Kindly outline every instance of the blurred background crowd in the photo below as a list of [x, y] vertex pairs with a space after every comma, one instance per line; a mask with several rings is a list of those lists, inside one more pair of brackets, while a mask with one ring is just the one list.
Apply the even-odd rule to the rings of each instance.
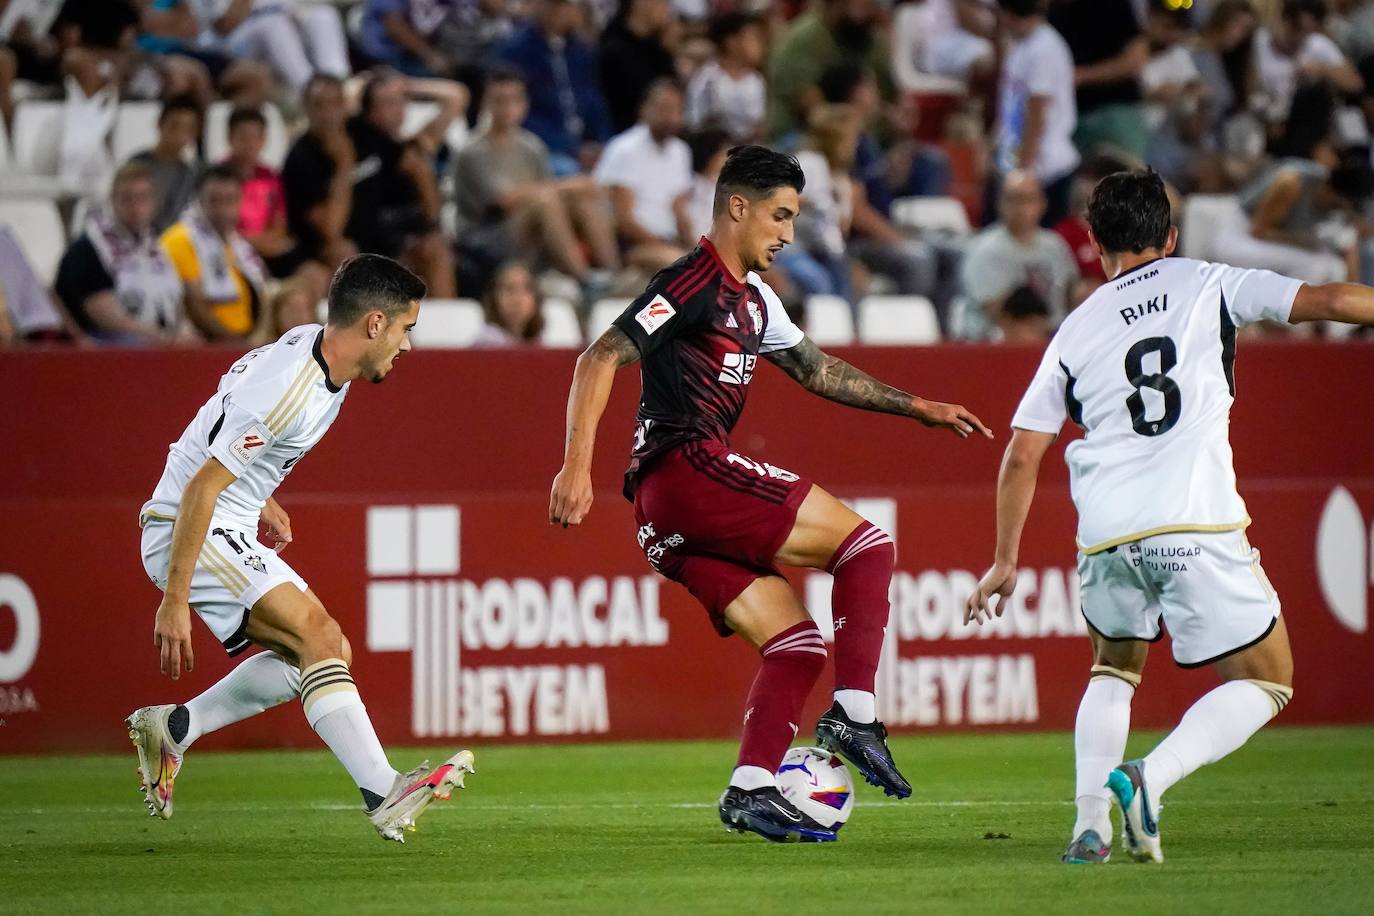
[[596, 335], [655, 272], [688, 251], [710, 226], [713, 182], [730, 147], [756, 141], [795, 153], [807, 179], [795, 240], [766, 277], [819, 343], [1039, 342], [1104, 279], [1081, 217], [1094, 180], [1114, 170], [1151, 165], [1172, 187], [1183, 255], [1281, 271], [1311, 282], [1374, 280], [1374, 188], [1369, 125], [1374, 113], [1374, 0], [739, 0], [0, 0], [0, 343], [191, 345], [201, 341], [261, 342], [316, 317], [331, 271], [352, 252], [378, 252], [401, 259], [426, 280], [432, 298], [416, 340], [451, 346], [575, 346]]

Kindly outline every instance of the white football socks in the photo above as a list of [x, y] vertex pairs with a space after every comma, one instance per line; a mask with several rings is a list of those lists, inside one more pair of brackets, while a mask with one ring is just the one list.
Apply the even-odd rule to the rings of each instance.
[[183, 704], [189, 712], [189, 727], [180, 744], [183, 749], [190, 746], [200, 736], [245, 719], [299, 696], [300, 672], [281, 656], [273, 652], [261, 652], [242, 661], [232, 671], [201, 694]]
[[1091, 679], [1084, 693], [1078, 710], [1075, 729], [1076, 800], [1077, 814], [1071, 838], [1076, 838], [1086, 830], [1096, 830], [1104, 842], [1110, 843], [1113, 837], [1110, 816], [1110, 793], [1105, 784], [1111, 771], [1122, 762], [1129, 731], [1131, 708], [1135, 687], [1119, 677], [1097, 675]]
[[748, 765], [736, 767], [731, 776], [729, 785], [747, 791], [776, 785], [775, 775], [769, 772], [766, 768]]
[[1144, 773], [1152, 802], [1157, 806], [1164, 793], [1177, 782], [1204, 765], [1218, 761], [1239, 748], [1278, 712], [1280, 706], [1274, 695], [1254, 681], [1237, 680], [1225, 683], [1201, 697], [1185, 714], [1179, 724], [1144, 760]]
[[338, 658], [319, 661], [303, 671], [301, 677], [301, 697], [307, 719], [312, 727], [343, 765], [360, 790], [383, 798], [390, 792], [397, 773], [389, 764], [346, 664]]
[[841, 707], [850, 720], [856, 723], [865, 724], [876, 721], [876, 704], [874, 692], [852, 689], [839, 689], [834, 691], [834, 699]]

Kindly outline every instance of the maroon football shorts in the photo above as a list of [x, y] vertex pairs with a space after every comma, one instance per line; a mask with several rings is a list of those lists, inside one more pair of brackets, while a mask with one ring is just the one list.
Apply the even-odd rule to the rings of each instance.
[[693, 440], [675, 447], [653, 460], [638, 482], [634, 500], [639, 545], [652, 566], [664, 576], [682, 584], [705, 606], [717, 631], [723, 636], [733, 635], [724, 618], [725, 608], [758, 578], [779, 574], [773, 560], [792, 530], [799, 507], [813, 483], [792, 472], [738, 454], [725, 444], [711, 440]]

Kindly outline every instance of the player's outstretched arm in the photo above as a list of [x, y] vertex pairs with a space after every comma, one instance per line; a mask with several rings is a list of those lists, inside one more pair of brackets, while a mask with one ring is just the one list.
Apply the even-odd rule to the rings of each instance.
[[[1033, 500], [1040, 465], [1045, 453], [1056, 438], [1054, 434], [1016, 428], [1005, 452], [999, 473], [997, 497], [997, 542], [994, 563], [966, 602], [965, 622], [988, 619], [992, 614], [1001, 615], [1006, 600], [1015, 589], [1021, 534]], [[999, 597], [994, 606], [991, 600], [994, 595]]]
[[566, 527], [580, 524], [589, 512], [593, 498], [591, 478], [591, 467], [597, 426], [610, 396], [616, 370], [639, 360], [639, 349], [620, 328], [610, 327], [577, 360], [567, 408], [564, 464], [553, 482], [549, 512], [550, 523]]
[[976, 416], [962, 406], [930, 401], [889, 386], [843, 360], [825, 353], [809, 338], [804, 337], [799, 344], [789, 348], [768, 353], [764, 356], [814, 394], [847, 406], [915, 418], [927, 426], [950, 428], [963, 439], [975, 431], [991, 439], [993, 435]]
[[159, 649], [161, 672], [178, 680], [183, 663], [187, 673], [193, 669], [190, 619], [189, 592], [193, 572], [207, 532], [218, 495], [235, 480], [234, 475], [214, 457], [210, 457], [186, 486], [174, 525], [170, 557], [164, 596], [157, 611], [155, 622], [154, 645]]
[[1319, 285], [1304, 284], [1300, 287], [1293, 301], [1289, 321], [1294, 324], [1313, 321], [1328, 320], [1360, 325], [1374, 325], [1374, 288], [1354, 283], [1332, 283]]

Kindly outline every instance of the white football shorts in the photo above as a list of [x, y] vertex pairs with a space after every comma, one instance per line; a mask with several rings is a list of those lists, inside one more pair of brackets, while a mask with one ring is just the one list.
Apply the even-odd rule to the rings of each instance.
[[[240, 523], [213, 519], [192, 575], [189, 603], [231, 656], [238, 655], [251, 646], [245, 634], [249, 611], [262, 596], [278, 585], [291, 582], [304, 592], [309, 586], [272, 548], [257, 541], [256, 530], [245, 530]], [[143, 527], [141, 550], [145, 570], [159, 590], [165, 590], [172, 540], [173, 522], [150, 518]]]
[[1261, 641], [1274, 627], [1281, 610], [1279, 599], [1260, 565], [1260, 551], [1250, 546], [1243, 530], [1212, 533], [1177, 532], [1152, 536], [1091, 555], [1078, 554], [1082, 611], [1092, 629], [1109, 640], [1158, 640], [1162, 635], [1161, 618], [1170, 635], [1175, 662], [1186, 668], [1209, 664]]

